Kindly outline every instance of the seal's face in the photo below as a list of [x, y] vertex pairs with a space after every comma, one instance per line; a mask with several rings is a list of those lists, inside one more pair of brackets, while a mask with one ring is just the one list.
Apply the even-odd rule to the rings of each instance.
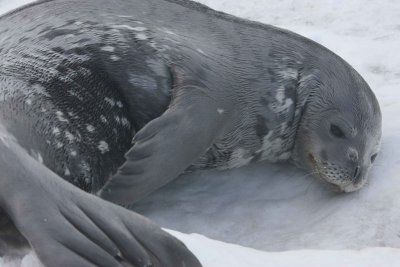
[[324, 181], [329, 183], [335, 191], [351, 192], [359, 189], [366, 183], [369, 171], [378, 153], [381, 134], [381, 115], [378, 103], [374, 95], [363, 79], [354, 73], [341, 78], [340, 82], [328, 84], [322, 84], [318, 92], [312, 95], [304, 109], [302, 119], [299, 125], [292, 158], [297, 165], [309, 171]]

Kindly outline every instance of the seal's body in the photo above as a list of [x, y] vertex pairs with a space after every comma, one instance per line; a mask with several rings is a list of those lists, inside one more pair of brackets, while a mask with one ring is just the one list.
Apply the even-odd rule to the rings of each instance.
[[[8, 104], [2, 105], [4, 123], [30, 153], [62, 177], [87, 190], [96, 190], [123, 163], [123, 154], [129, 149], [133, 135], [150, 121], [159, 116], [167, 109], [176, 90], [172, 85], [179, 87], [186, 72], [193, 73], [196, 84], [210, 89], [210, 98], [227, 97], [234, 101], [235, 109], [225, 110], [224, 105], [217, 106], [214, 115], [219, 116], [229, 112], [234, 113], [235, 129], [217, 139], [204, 155], [193, 164], [197, 167], [218, 167], [225, 168], [241, 166], [253, 160], [265, 160], [276, 161], [289, 159], [294, 143], [294, 137], [308, 90], [298, 91], [298, 85], [307, 66], [320, 59], [306, 52], [322, 48], [308, 40], [279, 29], [226, 16], [192, 3], [181, 4], [167, 1], [116, 1], [112, 6], [98, 2], [48, 1], [8, 15], [3, 18], [3, 39], [1, 55], [4, 63], [1, 71], [6, 80], [8, 89], [1, 91], [3, 101]], [[9, 120], [6, 116], [20, 117], [16, 120]], [[8, 83], [17, 83], [10, 91]], [[66, 11], [66, 4], [73, 6]], [[191, 24], [183, 23], [190, 18]], [[21, 26], [15, 29], [16, 22]]]
[[[315, 174], [341, 191], [354, 191], [365, 183], [368, 171], [379, 147], [381, 119], [378, 103], [369, 87], [356, 71], [338, 56], [315, 42], [285, 30], [236, 18], [188, 1], [174, 0], [115, 0], [55, 0], [36, 3], [1, 17], [0, 119], [6, 140], [12, 140], [41, 165], [86, 191], [96, 192], [105, 199], [124, 204], [131, 203], [169, 182], [184, 171], [199, 168], [229, 168], [241, 166], [252, 161], [267, 160], [273, 162], [289, 160]], [[46, 200], [39, 198], [37, 205]], [[82, 223], [74, 223], [78, 229]]]

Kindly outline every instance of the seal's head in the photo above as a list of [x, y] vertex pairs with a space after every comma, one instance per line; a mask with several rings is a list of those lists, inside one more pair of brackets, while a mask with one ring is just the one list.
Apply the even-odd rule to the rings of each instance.
[[351, 192], [359, 189], [366, 183], [369, 171], [378, 153], [381, 135], [381, 112], [376, 98], [368, 85], [356, 71], [344, 62], [340, 62], [340, 69], [337, 68], [339, 62], [330, 65], [329, 70], [322, 71], [318, 69], [318, 75], [308, 75], [302, 86], [311, 87], [307, 89], [311, 92], [304, 107], [302, 116], [298, 128], [292, 158], [296, 165], [307, 170], [331, 185], [334, 190], [343, 192]]

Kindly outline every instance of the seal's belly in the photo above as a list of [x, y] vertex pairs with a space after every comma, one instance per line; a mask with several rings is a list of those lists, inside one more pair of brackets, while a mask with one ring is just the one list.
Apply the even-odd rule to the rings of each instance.
[[106, 82], [98, 82], [96, 86], [87, 91], [82, 87], [69, 84], [68, 89], [60, 86], [44, 87], [43, 85], [22, 83], [18, 85], [24, 90], [1, 90], [2, 100], [0, 109], [2, 122], [6, 127], [16, 138], [19, 143], [36, 159], [47, 166], [57, 174], [81, 188], [88, 191], [97, 190], [104, 182], [123, 162], [123, 154], [130, 148], [132, 138], [135, 132], [128, 114], [128, 109], [119, 94], [109, 89]]
[[[134, 45], [129, 35], [125, 39], [123, 30], [114, 33], [113, 38], [102, 40], [101, 36], [112, 33], [99, 24], [83, 25], [79, 27], [92, 27], [85, 31], [80, 31], [77, 25], [69, 23], [61, 28], [46, 27], [37, 33], [39, 37], [32, 37], [31, 33], [25, 33], [31, 39], [39, 38], [38, 44], [19, 47], [13, 43], [14, 49], [4, 54], [0, 76], [0, 119], [10, 132], [15, 135], [19, 143], [34, 157], [66, 180], [87, 191], [97, 191], [124, 161], [123, 155], [132, 146], [131, 142], [135, 133], [148, 122], [161, 114], [169, 105], [169, 73], [161, 61], [149, 54], [145, 54]], [[68, 38], [64, 35], [66, 31], [71, 33]], [[10, 41], [19, 42], [10, 37]]]

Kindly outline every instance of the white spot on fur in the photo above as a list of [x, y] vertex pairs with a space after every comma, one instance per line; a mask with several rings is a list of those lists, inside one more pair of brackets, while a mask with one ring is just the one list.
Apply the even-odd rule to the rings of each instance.
[[78, 94], [78, 92], [70, 90], [66, 91], [72, 96], [76, 97], [77, 98], [81, 101], [83, 101], [83, 97]]
[[[156, 50], [161, 50], [158, 46], [159, 45], [152, 41], [150, 42], [149, 42], [151, 47]], [[162, 49], [163, 52], [165, 50], [163, 49]]]
[[84, 23], [80, 21], [76, 21], [74, 24], [78, 26], [82, 25]]
[[282, 153], [276, 157], [276, 160], [279, 161], [284, 161], [288, 160], [291, 156], [291, 152], [285, 152], [283, 153]]
[[31, 90], [37, 94], [39, 94], [50, 97], [51, 96], [47, 93], [47, 89], [45, 87], [38, 84], [35, 84], [31, 86]]
[[38, 158], [37, 159], [39, 163], [43, 163], [43, 159], [41, 154], [39, 152], [38, 154]]
[[55, 111], [57, 112], [55, 113], [57, 117], [57, 119], [61, 122], [68, 122], [68, 119], [65, 118], [63, 112], [59, 111]]
[[115, 61], [119, 61], [121, 58], [115, 55], [111, 55], [110, 58], [110, 60]]
[[119, 108], [122, 108], [123, 107], [123, 103], [121, 101], [117, 101], [116, 104]]
[[133, 27], [132, 30], [137, 31], [144, 31], [148, 29], [144, 27], [143, 27]]
[[283, 87], [279, 87], [277, 90], [276, 99], [281, 105], [284, 100], [285, 96], [285, 92]]
[[42, 107], [41, 110], [41, 112], [47, 112], [47, 109]]
[[248, 156], [246, 150], [239, 148], [233, 152], [229, 161], [229, 168], [234, 168], [246, 165], [251, 162], [252, 158], [251, 156]]
[[114, 52], [115, 51], [115, 47], [109, 46], [105, 46], [101, 48], [102, 51], [109, 52]]
[[162, 31], [165, 33], [172, 35], [176, 35], [177, 34], [172, 31], [166, 28], [162, 28]]
[[289, 108], [293, 105], [293, 100], [290, 98], [286, 98], [285, 100], [285, 88], [282, 86], [278, 88], [277, 91], [275, 98], [276, 98], [277, 102], [272, 108], [274, 111], [274, 113], [285, 112], [287, 112]]
[[73, 149], [70, 153], [70, 155], [74, 157], [77, 156], [77, 152], [74, 150]]
[[143, 33], [139, 33], [135, 35], [138, 40], [147, 40], [148, 38], [148, 36]]
[[91, 170], [91, 169], [88, 163], [84, 161], [82, 161], [81, 164], [82, 169], [86, 172], [90, 172]]
[[297, 79], [298, 77], [298, 69], [288, 68], [277, 72], [278, 75], [284, 79]]
[[218, 107], [217, 112], [221, 115], [225, 112], [224, 109], [220, 108], [219, 109]]
[[299, 82], [302, 83], [306, 82], [310, 80], [314, 80], [317, 75], [315, 74], [309, 74], [305, 76], [300, 78]]
[[95, 131], [95, 127], [93, 125], [89, 124], [86, 126], [87, 131], [90, 132], [94, 132]]
[[106, 117], [103, 115], [101, 115], [100, 118], [103, 123], [107, 123], [108, 122]]
[[204, 51], [200, 49], [197, 49], [195, 50], [204, 55], [205, 55], [205, 52]]
[[76, 139], [74, 135], [68, 131], [65, 132], [65, 137], [71, 142], [75, 140]]
[[115, 107], [115, 100], [111, 98], [107, 97], [106, 97], [103, 99], [113, 107], [114, 105]]
[[115, 116], [115, 120], [117, 123], [121, 123], [121, 120], [119, 116]]
[[279, 107], [277, 109], [278, 112], [287, 111], [293, 104], [293, 100], [289, 98], [290, 99], [286, 99], [284, 103]]
[[81, 133], [78, 131], [76, 131], [76, 137], [77, 141], [81, 141], [82, 139]]
[[38, 152], [34, 150], [30, 150], [30, 155], [40, 163], [42, 164], [43, 163], [43, 159], [41, 154]]
[[130, 126], [130, 123], [126, 117], [122, 117], [121, 119], [122, 125], [126, 126]]
[[135, 27], [134, 27], [127, 25], [114, 25], [113, 27], [117, 29], [124, 29], [131, 30], [135, 30]]
[[27, 101], [25, 101], [27, 105], [32, 105], [32, 101], [29, 97], [28, 99], [25, 100]]
[[98, 148], [102, 154], [103, 154], [109, 151], [109, 147], [107, 142], [103, 141], [100, 141], [98, 147]]
[[268, 160], [270, 162], [276, 162], [286, 160], [290, 158], [291, 154], [290, 152], [281, 152], [284, 148], [286, 143], [281, 137], [273, 138], [274, 133], [271, 130], [267, 135], [263, 137], [262, 143], [262, 147], [256, 152], [258, 153], [262, 153], [260, 159], [260, 161], [264, 160]]
[[56, 147], [59, 149], [63, 147], [63, 144], [61, 142], [57, 142]]
[[123, 15], [117, 15], [118, 17], [123, 18], [130, 18], [133, 16]]
[[52, 133], [57, 136], [60, 134], [60, 129], [58, 127], [54, 127]]
[[65, 168], [64, 173], [65, 176], [70, 176], [71, 174], [69, 168]]

